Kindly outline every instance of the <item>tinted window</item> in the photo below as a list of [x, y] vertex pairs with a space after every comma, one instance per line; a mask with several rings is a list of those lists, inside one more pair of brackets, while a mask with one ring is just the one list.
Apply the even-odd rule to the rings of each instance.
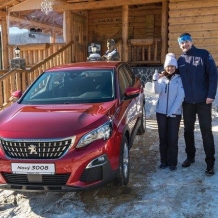
[[122, 66], [122, 67], [126, 73], [127, 74], [125, 74], [129, 82], [130, 86], [133, 86], [134, 82], [134, 77], [135, 79], [134, 75], [129, 67], [125, 65]]
[[97, 69], [95, 70], [82, 70], [72, 71], [46, 72], [40, 76], [28, 90], [23, 98], [18, 102], [28, 104], [59, 104], [84, 103], [88, 103], [105, 102], [113, 100], [115, 98], [114, 85], [114, 72], [111, 70], [101, 70]]
[[121, 66], [118, 70], [118, 79], [120, 90], [120, 95], [121, 99], [124, 94], [126, 89], [127, 88], [132, 85], [130, 83], [130, 82], [127, 77], [126, 75], [127, 73], [125, 69]]

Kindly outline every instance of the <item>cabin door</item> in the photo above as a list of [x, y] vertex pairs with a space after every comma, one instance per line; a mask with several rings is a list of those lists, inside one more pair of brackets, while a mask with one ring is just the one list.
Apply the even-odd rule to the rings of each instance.
[[87, 44], [86, 27], [86, 18], [83, 16], [79, 16], [81, 15], [74, 14], [73, 17], [73, 36], [74, 44], [73, 61], [75, 62], [79, 62], [87, 60]]

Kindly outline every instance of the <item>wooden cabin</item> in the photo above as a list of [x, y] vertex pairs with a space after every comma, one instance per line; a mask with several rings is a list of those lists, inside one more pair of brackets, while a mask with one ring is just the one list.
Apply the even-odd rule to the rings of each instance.
[[[1, 54], [0, 75], [4, 75], [0, 79], [0, 106], [8, 104], [11, 91], [15, 89], [20, 89], [24, 90], [43, 70], [56, 65], [73, 62], [86, 61], [89, 53], [89, 45], [94, 42], [98, 44], [100, 49], [99, 53], [103, 55], [107, 49], [106, 44], [107, 39], [114, 39], [122, 61], [126, 61], [133, 67], [139, 67], [141, 68], [163, 66], [166, 52], [174, 52], [177, 57], [182, 53], [177, 42], [177, 37], [184, 32], [188, 32], [192, 35], [194, 44], [198, 47], [206, 48], [210, 51], [218, 66], [218, 35], [217, 31], [218, 27], [218, 1], [216, 0], [145, 0], [122, 0], [116, 1], [104, 0], [8, 0], [0, 0], [1, 50]], [[9, 27], [17, 27], [29, 31], [30, 36], [37, 36], [37, 34], [45, 34], [49, 35], [49, 42], [16, 44], [10, 43]], [[20, 58], [25, 61], [26, 69], [11, 69], [11, 62], [15, 57], [14, 50], [17, 46], [21, 49]], [[58, 36], [64, 38], [62, 43], [57, 41]], [[45, 6], [46, 10], [42, 11], [42, 3]], [[12, 78], [16, 83], [11, 84]]]

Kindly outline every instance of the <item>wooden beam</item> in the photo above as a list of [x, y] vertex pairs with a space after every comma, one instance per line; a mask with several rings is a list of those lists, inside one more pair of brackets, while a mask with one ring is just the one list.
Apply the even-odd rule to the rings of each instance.
[[2, 43], [2, 63], [3, 67], [2, 65], [3, 70], [8, 69], [9, 62], [8, 47], [7, 49], [8, 43], [8, 34], [7, 25], [6, 18], [2, 18], [1, 25], [1, 29], [2, 29], [1, 33]]
[[40, 50], [44, 50], [43, 51], [48, 48], [49, 48], [50, 44], [46, 43], [37, 43], [35, 44], [31, 44], [19, 45], [19, 48], [23, 51]]
[[[67, 10], [68, 11], [64, 11], [63, 16], [63, 34], [64, 40], [66, 44], [70, 42], [71, 40], [72, 42], [72, 27], [73, 29], [72, 15], [71, 11]], [[70, 49], [69, 48], [66, 52], [66, 57], [65, 57], [68, 63], [70, 63], [72, 59], [71, 60], [72, 56], [72, 50]]]
[[122, 54], [123, 60], [121, 61], [126, 61], [127, 63], [128, 59], [128, 35], [129, 19], [129, 7], [128, 5], [124, 5], [123, 7], [122, 5], [122, 35], [123, 45]]
[[168, 2], [166, 1], [164, 2], [162, 2], [162, 15], [161, 32], [161, 63], [164, 63], [166, 53], [168, 52]]
[[70, 10], [74, 11], [79, 10], [89, 10], [103, 8], [108, 8], [121, 6], [126, 5], [137, 5], [155, 3], [159, 3], [165, 1], [167, 0], [164, 0], [124, 0], [112, 0], [114, 1], [109, 0], [105, 0], [101, 1], [89, 2], [77, 3], [73, 3], [69, 4], [65, 3], [58, 3], [52, 6], [55, 11], [61, 11]]
[[22, 24], [23, 23], [25, 23], [25, 25], [32, 25], [39, 26], [43, 28], [47, 28], [50, 29], [54, 27], [55, 27], [56, 32], [57, 31], [61, 31], [62, 33], [62, 28], [61, 28], [58, 26], [53, 24], [52, 26], [48, 24], [38, 22], [24, 19], [12, 16], [10, 16], [9, 19], [11, 21], [15, 21]]
[[12, 5], [16, 2], [13, 0], [1, 0], [1, 3], [0, 8], [6, 7], [8, 5]]
[[12, 12], [13, 11], [19, 11], [32, 10], [41, 9], [41, 4], [42, 0], [27, 0], [25, 1], [24, 1], [9, 8], [8, 11]]
[[[21, 11], [32, 10], [41, 9], [41, 4], [43, 0], [26, 0], [9, 8], [8, 11], [12, 12], [17, 11]], [[65, 3], [64, 3], [60, 0], [57, 0], [53, 2], [53, 7], [57, 4], [58, 6], [63, 4], [65, 4], [66, 9], [64, 10], [68, 10], [68, 7], [73, 5]]]
[[0, 19], [2, 17], [6, 17], [7, 16], [7, 12], [3, 11], [0, 11]]
[[68, 11], [64, 11], [63, 16], [63, 34], [64, 40], [66, 44], [69, 43], [72, 39], [72, 16], [71, 11], [67, 10]]
[[56, 37], [55, 29], [52, 28], [51, 33], [50, 39], [50, 43], [55, 43], [55, 35]]

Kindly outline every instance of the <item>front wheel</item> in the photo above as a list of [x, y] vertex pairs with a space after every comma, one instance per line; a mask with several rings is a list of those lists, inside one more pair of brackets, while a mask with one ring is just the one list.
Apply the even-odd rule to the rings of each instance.
[[129, 148], [128, 141], [126, 137], [125, 135], [122, 141], [120, 156], [120, 162], [119, 171], [117, 176], [114, 180], [113, 184], [116, 186], [123, 186], [128, 184], [129, 180], [130, 161], [129, 152]]

